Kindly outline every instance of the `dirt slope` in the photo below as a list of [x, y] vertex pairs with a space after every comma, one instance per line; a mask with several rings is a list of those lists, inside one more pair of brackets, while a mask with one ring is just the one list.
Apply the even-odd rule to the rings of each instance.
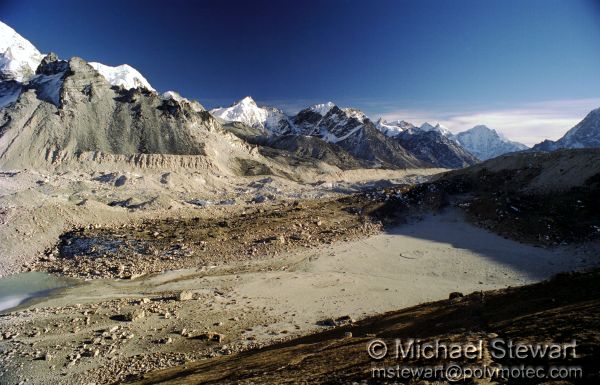
[[[533, 285], [486, 292], [477, 292], [462, 298], [434, 302], [370, 318], [352, 325], [338, 328], [260, 350], [198, 362], [146, 375], [135, 384], [159, 384], [293, 383], [330, 384], [342, 384], [365, 381], [372, 383], [384, 382], [372, 379], [371, 367], [375, 362], [367, 355], [366, 344], [375, 336], [390, 341], [394, 338], [418, 338], [424, 341], [436, 338], [453, 341], [488, 339], [496, 334], [502, 338], [531, 343], [551, 341], [562, 343], [577, 339], [577, 358], [542, 362], [502, 360], [496, 363], [504, 365], [512, 364], [581, 365], [585, 377], [581, 379], [569, 379], [569, 384], [595, 384], [599, 382], [600, 353], [596, 348], [600, 342], [600, 273], [596, 271], [582, 274], [562, 274], [551, 280]], [[375, 366], [403, 364], [424, 365], [425, 361], [402, 361], [386, 358]], [[484, 355], [483, 361], [489, 365], [494, 361]], [[508, 383], [527, 383], [513, 379]], [[344, 337], [346, 332], [351, 332], [353, 337]]]

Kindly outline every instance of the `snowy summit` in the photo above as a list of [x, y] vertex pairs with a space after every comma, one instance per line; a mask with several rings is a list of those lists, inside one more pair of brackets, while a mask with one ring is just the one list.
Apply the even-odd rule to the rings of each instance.
[[0, 80], [15, 80], [19, 82], [23, 82], [33, 76], [44, 55], [43, 55], [27, 40], [6, 24], [0, 22]]
[[283, 134], [291, 132], [291, 125], [287, 116], [279, 109], [271, 107], [259, 107], [251, 96], [246, 97], [230, 106], [225, 108], [218, 108], [211, 110], [211, 114], [227, 122], [238, 122], [243, 123], [251, 127], [265, 129], [272, 134]]
[[332, 102], [326, 102], [328, 103], [318, 104], [314, 105], [310, 107], [310, 110], [319, 114], [322, 116], [324, 116], [336, 105]]
[[[20, 82], [25, 82], [31, 79], [35, 74], [36, 70], [45, 55], [41, 54], [34, 45], [20, 35], [13, 29], [0, 21], [0, 80], [14, 80]], [[147, 80], [135, 69], [126, 64], [114, 67], [108, 66], [100, 63], [90, 62], [89, 64], [97, 71], [106, 78], [111, 85], [120, 86], [128, 89], [142, 87], [152, 91], [154, 90]]]
[[455, 135], [455, 140], [480, 160], [486, 160], [507, 153], [524, 150], [528, 147], [520, 143], [514, 142], [509, 140], [495, 130], [483, 125], [478, 125], [470, 129]]
[[267, 112], [265, 109], [258, 107], [255, 101], [249, 95], [229, 107], [223, 108], [217, 108], [210, 111], [215, 116], [220, 118], [228, 122], [240, 122], [250, 126], [264, 128], [267, 117]]
[[446, 137], [451, 138], [453, 135], [448, 128], [438, 123], [435, 126], [427, 122], [424, 123], [424, 124], [420, 126], [420, 130], [428, 132], [429, 131], [434, 131], [439, 133]]
[[141, 73], [129, 65], [125, 64], [114, 67], [105, 65], [97, 62], [89, 62], [88, 64], [90, 65], [104, 77], [105, 77], [110, 84], [114, 86], [119, 86], [126, 89], [139, 88], [145, 88], [151, 91], [155, 91], [146, 79], [141, 74]]
[[397, 120], [388, 122], [386, 119], [380, 118], [375, 125], [377, 129], [386, 135], [390, 137], [394, 137], [407, 130], [414, 130], [415, 126], [405, 121], [401, 120]]

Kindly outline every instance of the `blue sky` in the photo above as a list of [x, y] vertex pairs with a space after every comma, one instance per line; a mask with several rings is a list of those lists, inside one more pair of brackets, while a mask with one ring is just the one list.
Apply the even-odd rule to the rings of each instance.
[[175, 90], [210, 107], [229, 104], [249, 94], [259, 102], [277, 105], [291, 112], [308, 104], [332, 100], [339, 105], [360, 108], [373, 118], [379, 117], [407, 119], [419, 123], [426, 120], [440, 121], [455, 132], [480, 122], [495, 127], [510, 137], [531, 144], [542, 138], [556, 138], [593, 108], [600, 107], [600, 0], [452, 0], [386, 1], [382, 0], [278, 1], [126, 1], [52, 1], [0, 0], [0, 18], [44, 52], [53, 51], [65, 58], [77, 56], [111, 65], [127, 63], [141, 71], [154, 87], [162, 91]]

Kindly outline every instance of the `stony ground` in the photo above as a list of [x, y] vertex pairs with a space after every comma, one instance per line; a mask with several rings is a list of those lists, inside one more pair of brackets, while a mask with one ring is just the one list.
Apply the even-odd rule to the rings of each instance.
[[[568, 249], [558, 252], [516, 243], [487, 232], [458, 219], [451, 210], [408, 223], [392, 231], [352, 240], [343, 238], [331, 243], [276, 252], [272, 255], [247, 255], [240, 259], [222, 257], [229, 262], [131, 278], [127, 276], [86, 280], [0, 317], [0, 383], [67, 384], [108, 383], [136, 378], [147, 372], [252, 350], [356, 321], [368, 316], [444, 297], [454, 291], [468, 292], [517, 285], [535, 281], [535, 277], [547, 277], [556, 272], [589, 266], [593, 261], [593, 249], [583, 253]], [[329, 202], [335, 207], [356, 207], [356, 203], [368, 198], [370, 204], [362, 208], [373, 219], [381, 216], [381, 210], [391, 198], [383, 191]], [[263, 217], [278, 221], [281, 217], [264, 212]], [[263, 207], [279, 212], [281, 205]], [[261, 223], [262, 232], [269, 227], [267, 223]], [[214, 228], [221, 229], [219, 221], [215, 221]], [[301, 202], [306, 207], [315, 202]], [[335, 224], [337, 217], [327, 217]], [[315, 230], [322, 228], [311, 222]], [[354, 213], [348, 218], [361, 217]]]
[[[194, 360], [229, 354], [264, 345], [268, 341], [286, 338], [288, 332], [266, 327], [277, 322], [257, 309], [248, 308], [242, 303], [237, 303], [226, 293], [207, 289], [202, 292], [178, 291], [134, 299], [126, 298], [67, 306], [49, 307], [13, 313], [2, 317], [2, 333], [0, 337], [0, 364], [3, 368], [0, 377], [0, 383], [16, 383], [22, 381], [32, 381], [37, 384], [62, 378], [61, 382], [74, 384], [89, 383], [108, 383], [151, 370], [168, 367]], [[254, 331], [257, 324], [266, 326]]]
[[231, 216], [239, 218], [245, 206], [249, 206], [248, 216], [263, 206], [298, 200], [329, 199], [370, 189], [378, 185], [385, 186], [401, 183], [416, 183], [442, 170], [436, 169], [398, 170], [356, 170], [302, 174], [303, 179], [301, 183], [274, 176], [233, 177], [229, 175], [216, 175], [192, 169], [171, 170], [132, 168], [126, 165], [116, 171], [113, 164], [105, 164], [90, 170], [78, 170], [72, 169], [60, 171], [22, 170], [0, 172], [0, 263], [0, 276], [26, 271], [56, 246], [60, 236], [70, 231], [92, 227], [106, 230], [120, 227], [144, 229], [144, 221], [156, 222], [160, 219], [184, 219], [199, 218], [203, 221]]
[[[482, 356], [470, 361], [462, 357], [451, 361], [460, 363], [465, 367], [477, 368], [486, 365], [491, 368], [514, 365], [530, 365], [543, 368], [572, 366], [581, 368], [582, 377], [573, 376], [563, 379], [523, 379], [516, 376], [505, 379], [460, 378], [458, 383], [486, 384], [493, 383], [562, 385], [569, 384], [595, 384], [599, 382], [600, 306], [600, 273], [595, 271], [582, 274], [563, 274], [552, 280], [529, 286], [474, 293], [465, 296], [456, 292], [450, 299], [421, 305], [369, 318], [362, 321], [276, 345], [270, 348], [206, 360], [140, 376], [136, 384], [163, 384], [306, 383], [338, 384], [361, 383], [392, 383], [451, 384], [456, 382], [440, 376], [435, 378], [401, 377], [374, 377], [373, 368], [434, 366], [448, 364], [450, 360], [417, 358], [396, 359], [392, 348], [384, 359], [375, 361], [367, 353], [367, 344], [376, 337], [394, 347], [395, 339], [415, 339], [424, 344], [439, 339], [442, 343], [477, 344], [481, 339], [483, 349]], [[576, 339], [576, 359], [570, 356], [553, 359], [499, 359], [491, 356], [488, 349], [490, 341], [496, 338], [523, 344], [570, 343]]]
[[147, 220], [137, 224], [112, 227], [99, 227], [91, 226], [66, 233], [56, 247], [45, 254], [32, 268], [80, 278], [135, 278], [141, 275], [176, 269], [205, 267], [268, 257], [302, 248], [309, 248], [338, 241], [348, 241], [373, 234], [381, 230], [381, 226], [363, 213], [364, 206], [370, 201], [361, 196], [346, 198], [296, 201], [286, 201], [281, 203], [242, 207], [226, 216], [211, 218], [194, 217], [183, 219]]
[[[202, 181], [204, 196], [182, 186], [199, 176], [185, 175], [180, 182], [163, 183], [164, 174], [138, 176], [113, 173], [51, 176], [0, 174], [4, 184], [0, 204], [1, 258], [16, 257], [7, 271], [35, 269], [88, 280], [80, 286], [57, 294], [39, 306], [32, 306], [0, 316], [0, 383], [104, 383], [134, 379], [149, 371], [180, 365], [201, 369], [202, 360], [225, 356], [312, 333], [316, 329], [354, 322], [356, 314], [327, 314], [333, 307], [319, 309], [325, 302], [334, 307], [346, 300], [375, 301], [381, 298], [392, 304], [392, 296], [418, 298], [428, 287], [388, 285], [385, 267], [397, 278], [408, 267], [397, 260], [426, 262], [431, 285], [444, 288], [474, 278], [467, 274], [469, 264], [487, 261], [479, 256], [498, 258], [500, 263], [475, 268], [484, 277], [465, 286], [471, 288], [490, 283], [507, 286], [553, 272], [589, 264], [597, 247], [597, 204], [593, 199], [599, 186], [593, 176], [578, 191], [564, 190], [564, 195], [517, 189], [491, 190], [501, 181], [517, 181], [525, 185], [542, 174], [539, 169], [525, 172], [518, 170], [505, 174], [483, 170], [467, 178], [453, 174], [430, 183], [415, 184], [406, 179], [357, 184], [324, 180], [299, 187], [270, 177], [244, 181]], [[359, 248], [357, 242], [425, 212], [436, 212], [450, 206], [460, 207], [472, 221], [510, 238], [554, 247], [562, 243], [587, 241], [587, 249], [574, 260], [539, 258], [543, 272], [487, 250], [491, 245], [476, 245], [475, 254], [456, 263], [465, 251], [433, 230], [427, 234], [428, 244], [415, 243], [421, 250], [409, 250], [379, 258], [386, 237], [348, 256], [348, 261], [336, 261], [338, 249], [311, 274], [300, 275], [315, 255], [290, 260], [287, 256], [317, 249], [322, 255], [330, 245], [347, 244]], [[310, 314], [297, 314], [293, 303], [271, 303], [266, 291], [272, 287], [283, 291], [286, 284], [298, 288], [293, 279], [309, 279], [307, 289], [325, 288], [327, 294], [366, 286], [378, 292], [345, 297], [314, 298], [315, 306], [308, 308]], [[350, 264], [365, 266], [378, 260], [383, 270], [371, 271], [368, 277], [356, 270], [349, 280]], [[429, 255], [446, 258], [461, 271], [438, 271], [439, 259], [422, 258]], [[546, 226], [566, 219], [568, 223], [579, 222], [574, 239], [565, 228]], [[249, 298], [236, 291], [242, 287], [260, 298]], [[167, 375], [179, 378], [183, 366]], [[223, 191], [237, 191], [235, 196], [225, 196]], [[289, 296], [286, 301], [297, 301], [299, 297]], [[259, 382], [274, 379], [258, 376]], [[160, 273], [181, 268], [177, 273]], [[192, 276], [193, 290], [187, 287]], [[283, 287], [279, 279], [289, 279]]]
[[[173, 194], [186, 203], [175, 210], [163, 210], [165, 203], [152, 198], [153, 192], [141, 191], [136, 201], [152, 202], [136, 206], [131, 199], [124, 199], [137, 185], [127, 176], [124, 190], [114, 189], [118, 179], [112, 172], [106, 178], [95, 177], [88, 189], [81, 187], [80, 175], [68, 182], [81, 188], [76, 197], [65, 204], [56, 201], [58, 196], [70, 194], [72, 190], [53, 175], [23, 195], [22, 177], [35, 180], [35, 175], [16, 174], [2, 176], [14, 183], [0, 201], [9, 202], [3, 216], [3, 230], [13, 251], [29, 244], [23, 242], [23, 228], [31, 229], [25, 234], [33, 240], [40, 231], [45, 238], [75, 223], [75, 229], [64, 232], [56, 243], [34, 260], [27, 259], [21, 269], [45, 271], [73, 277], [103, 281], [97, 289], [90, 281], [73, 290], [79, 293], [75, 298], [67, 297], [41, 307], [33, 307], [1, 316], [0, 351], [0, 383], [26, 382], [43, 383], [56, 381], [58, 372], [61, 383], [105, 383], [125, 379], [132, 375], [200, 359], [229, 354], [298, 336], [318, 326], [315, 320], [298, 324], [293, 321], [295, 314], [269, 315], [273, 308], [250, 306], [250, 301], [233, 297], [229, 292], [236, 284], [237, 274], [286, 270], [290, 263], [280, 257], [289, 253], [362, 238], [382, 231], [381, 222], [370, 216], [365, 208], [373, 202], [364, 194], [349, 196], [333, 190], [343, 187], [331, 182], [322, 182], [309, 187], [312, 195], [321, 185], [324, 191], [309, 199], [294, 199], [279, 192], [278, 182], [268, 177], [250, 182], [240, 197], [215, 200], [189, 198], [189, 193]], [[152, 274], [186, 268], [199, 278], [225, 274], [218, 287], [208, 281], [190, 291], [177, 287], [180, 275], [147, 291], [143, 286]], [[38, 212], [31, 223], [22, 221], [25, 217], [17, 215], [18, 207], [32, 209], [30, 199], [40, 198]], [[120, 299], [110, 290], [121, 282], [131, 283]], [[49, 220], [53, 209], [58, 208], [59, 220]], [[106, 301], [98, 297], [98, 290], [106, 291]], [[70, 221], [69, 216], [82, 214], [78, 221]], [[176, 205], [172, 195], [165, 204]], [[124, 207], [112, 202], [128, 202]], [[106, 279], [117, 279], [113, 285]], [[143, 274], [144, 283], [137, 282]], [[123, 217], [107, 215], [112, 212]]]

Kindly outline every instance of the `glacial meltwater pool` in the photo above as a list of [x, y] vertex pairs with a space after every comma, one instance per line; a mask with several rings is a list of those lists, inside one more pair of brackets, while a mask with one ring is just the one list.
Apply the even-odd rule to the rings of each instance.
[[47, 296], [58, 289], [76, 285], [79, 281], [75, 279], [56, 276], [41, 272], [27, 272], [0, 278], [0, 313], [13, 308], [31, 299]]

